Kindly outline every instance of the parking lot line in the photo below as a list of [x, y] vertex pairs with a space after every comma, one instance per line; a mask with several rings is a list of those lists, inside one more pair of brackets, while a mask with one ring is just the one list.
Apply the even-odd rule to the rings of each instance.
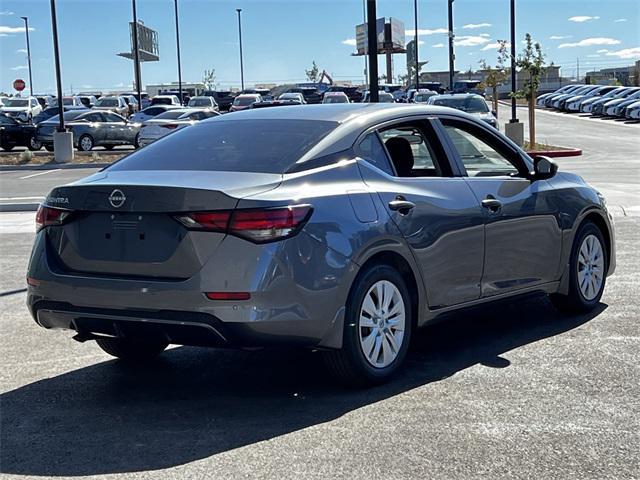
[[29, 175], [22, 177], [18, 178], [21, 180], [27, 179], [41, 175], [59, 171], [62, 169], [55, 169], [53, 170], [49, 170]]

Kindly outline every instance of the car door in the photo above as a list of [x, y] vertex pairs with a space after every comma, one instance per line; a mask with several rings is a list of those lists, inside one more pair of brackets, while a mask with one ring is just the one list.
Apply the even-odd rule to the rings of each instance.
[[85, 126], [87, 131], [89, 132], [93, 139], [95, 145], [100, 145], [108, 143], [108, 130], [105, 126], [105, 122], [104, 113], [96, 111], [85, 115], [84, 114], [83, 119], [90, 123]]
[[112, 112], [104, 112], [103, 115], [104, 115], [108, 125], [108, 137], [110, 143], [115, 144], [132, 143], [129, 139], [129, 131], [126, 120], [122, 117]]
[[550, 185], [545, 180], [532, 181], [529, 172], [531, 168], [523, 157], [523, 153], [488, 128], [472, 121], [444, 117], [441, 121], [448, 138], [450, 149], [468, 184], [483, 208], [485, 219], [485, 251], [484, 272], [482, 278], [482, 297], [506, 293], [557, 280], [559, 269], [562, 238], [558, 209], [553, 203]]
[[422, 272], [430, 308], [435, 309], [478, 299], [480, 295], [480, 282], [482, 274], [484, 249], [484, 215], [477, 200], [465, 181], [449, 163], [431, 122], [427, 118], [415, 121], [401, 121], [383, 126], [369, 133], [359, 144], [356, 151], [359, 157], [376, 167], [361, 168], [364, 181], [377, 191], [381, 201], [393, 222], [404, 236]]

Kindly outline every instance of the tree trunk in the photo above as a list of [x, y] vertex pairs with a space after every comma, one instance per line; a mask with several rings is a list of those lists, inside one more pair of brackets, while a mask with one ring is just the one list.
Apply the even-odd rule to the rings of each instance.
[[535, 94], [532, 92], [529, 99], [528, 114], [529, 112], [529, 139], [530, 147], [533, 151], [535, 148], [536, 142], [535, 121]]
[[495, 84], [492, 88], [493, 96], [493, 108], [497, 117], [498, 109], [498, 100], [497, 87]]

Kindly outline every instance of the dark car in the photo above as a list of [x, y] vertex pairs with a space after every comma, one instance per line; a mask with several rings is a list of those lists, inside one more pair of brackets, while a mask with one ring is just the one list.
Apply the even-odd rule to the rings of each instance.
[[318, 104], [322, 102], [322, 95], [316, 88], [310, 87], [294, 87], [288, 89], [285, 93], [301, 93], [308, 104]]
[[[59, 114], [59, 108], [56, 106], [52, 107], [49, 107], [44, 110], [33, 118], [33, 123], [36, 125], [51, 118]], [[85, 107], [75, 106], [63, 106], [64, 112], [71, 111], [84, 111], [89, 110]]]
[[345, 93], [351, 102], [361, 102], [363, 94], [358, 87], [350, 86], [341, 86], [331, 85], [324, 93], [333, 92], [340, 92]]
[[459, 80], [455, 82], [452, 89], [453, 93], [471, 93], [484, 96], [484, 90], [480, 86], [482, 82], [478, 80]]
[[280, 99], [282, 100], [271, 100], [256, 102], [250, 105], [250, 109], [275, 107], [284, 106], [301, 105], [301, 102], [294, 100]]
[[228, 111], [233, 103], [235, 96], [232, 92], [228, 91], [212, 91], [208, 90], [201, 93], [200, 96], [209, 96], [213, 97], [215, 101], [218, 105], [220, 111]]
[[42, 147], [35, 138], [36, 127], [30, 124], [21, 123], [6, 115], [0, 113], [0, 148], [6, 151], [10, 151], [17, 146], [25, 146], [31, 150], [38, 150]]
[[442, 106], [456, 109], [477, 117], [497, 129], [499, 128], [495, 112], [491, 111], [484, 97], [474, 94], [447, 94], [430, 96], [426, 102], [430, 105]]
[[[139, 123], [128, 122], [125, 118], [111, 111], [101, 111], [90, 110], [86, 111], [72, 111], [64, 114], [66, 127], [73, 133], [73, 144], [79, 151], [87, 151], [92, 150], [94, 146], [102, 146], [109, 150], [118, 145], [132, 145], [138, 147], [139, 132], [141, 127]], [[36, 139], [48, 150], [53, 150], [53, 135], [58, 124], [58, 117], [55, 116], [41, 123], [37, 127]]]
[[[586, 320], [597, 314], [606, 281], [616, 267], [614, 228], [604, 197], [578, 175], [560, 171], [550, 158], [531, 156], [478, 118], [450, 108], [400, 104], [353, 103], [252, 109], [205, 120], [171, 134], [84, 179], [52, 189], [36, 214], [36, 234], [27, 273], [27, 303], [32, 317], [42, 328], [72, 330], [77, 341], [94, 341], [109, 354], [132, 362], [152, 359], [171, 344], [225, 347], [284, 346], [319, 350], [335, 373], [350, 384], [376, 384], [389, 379], [401, 367], [416, 329], [471, 306], [510, 299], [515, 324], [523, 295], [546, 294], [559, 310], [574, 315], [567, 323]], [[180, 359], [153, 366], [155, 373]], [[570, 340], [562, 348], [577, 348]], [[203, 363], [202, 368], [225, 368]]]

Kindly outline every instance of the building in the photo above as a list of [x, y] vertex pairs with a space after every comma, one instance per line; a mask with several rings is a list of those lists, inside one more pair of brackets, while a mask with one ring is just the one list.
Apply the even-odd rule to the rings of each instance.
[[624, 67], [607, 68], [596, 71], [587, 72], [585, 79], [585, 83], [590, 84], [603, 84], [629, 86], [636, 85], [638, 84], [638, 75], [640, 71], [640, 60], [633, 65]]
[[[150, 84], [146, 85], [146, 92], [152, 97], [163, 94], [178, 94], [179, 89], [178, 82], [170, 82], [172, 83]], [[183, 82], [182, 85], [183, 94], [190, 96], [197, 96], [207, 89], [203, 83], [199, 82], [191, 83], [187, 82]]]

